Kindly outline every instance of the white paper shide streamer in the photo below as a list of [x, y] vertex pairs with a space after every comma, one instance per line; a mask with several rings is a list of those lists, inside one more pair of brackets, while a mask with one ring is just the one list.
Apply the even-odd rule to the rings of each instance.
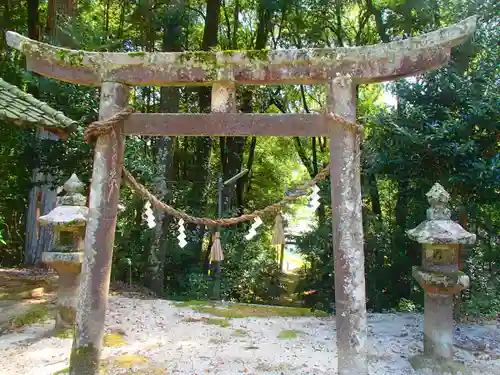
[[248, 234], [245, 236], [246, 240], [250, 240], [251, 239], [255, 236], [257, 235], [256, 229], [260, 226], [261, 226], [263, 222], [262, 221], [260, 218], [261, 217], [256, 217], [255, 219], [254, 217], [254, 222], [249, 230]]
[[179, 234], [177, 237], [177, 238], [179, 241], [179, 243], [178, 243], [181, 248], [185, 247], [187, 243], [186, 238], [184, 224], [184, 220], [182, 219], [181, 218], [178, 222], [179, 227], [178, 228]]
[[310, 197], [309, 206], [315, 212], [320, 205], [319, 201], [320, 199], [320, 195], [319, 197], [318, 193], [320, 190], [318, 186], [316, 185], [315, 184], [312, 188], [312, 193]]
[[152, 209], [150, 201], [147, 201], [144, 207], [145, 209], [145, 213], [144, 213], [147, 224], [150, 229], [155, 227], [156, 225], [154, 214]]

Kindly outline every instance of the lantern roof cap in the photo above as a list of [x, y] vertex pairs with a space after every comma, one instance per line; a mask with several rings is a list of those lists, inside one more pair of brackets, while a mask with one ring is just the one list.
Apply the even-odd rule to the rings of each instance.
[[85, 185], [79, 180], [74, 172], [69, 179], [64, 183], [63, 188], [67, 194], [60, 199], [61, 205], [55, 208], [47, 214], [39, 217], [38, 221], [42, 226], [51, 225], [68, 228], [85, 226], [87, 222], [88, 212], [88, 207], [85, 206], [86, 198], [81, 193]]
[[467, 231], [460, 225], [451, 219], [451, 212], [448, 206], [450, 195], [440, 183], [435, 183], [426, 195], [431, 208], [427, 209], [427, 219], [415, 228], [407, 231], [408, 236], [413, 240], [423, 244], [473, 244], [476, 239], [476, 235]]

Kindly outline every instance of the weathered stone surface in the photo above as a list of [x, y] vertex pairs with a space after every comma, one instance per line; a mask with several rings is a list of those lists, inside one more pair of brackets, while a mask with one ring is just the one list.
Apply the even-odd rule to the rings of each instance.
[[56, 230], [70, 230], [78, 231], [79, 227], [83, 227], [87, 224], [88, 209], [85, 205], [86, 199], [81, 193], [83, 190], [85, 185], [79, 180], [77, 176], [73, 173], [71, 177], [62, 185], [67, 194], [58, 201], [62, 204], [54, 209], [46, 215], [39, 217], [38, 221], [42, 226], [51, 225], [57, 227]]
[[470, 278], [461, 271], [449, 272], [448, 273], [435, 271], [429, 271], [425, 270], [420, 267], [414, 267], [412, 271], [412, 275], [419, 283], [426, 293], [440, 295], [454, 295], [469, 287]]
[[58, 283], [57, 299], [56, 322], [56, 332], [68, 329], [73, 329], [76, 315], [77, 297], [77, 293], [80, 279], [80, 275], [83, 259], [83, 253], [79, 252], [70, 253], [44, 252], [42, 255], [42, 262], [55, 269], [59, 276]]
[[[360, 181], [360, 134], [347, 129], [333, 129], [330, 138], [330, 172], [332, 203], [332, 225], [335, 277], [335, 300], [339, 375], [366, 375], [368, 371], [366, 342], [367, 338], [367, 329], [364, 264], [361, 190]], [[350, 121], [354, 122], [356, 117], [356, 103], [355, 86], [350, 78], [344, 77], [333, 80], [327, 90], [327, 110], [341, 116]]]
[[28, 39], [14, 32], [7, 32], [7, 44], [26, 54], [29, 68], [41, 74], [69, 82], [97, 86], [106, 81], [114, 81], [132, 85], [209, 85], [231, 79], [244, 84], [259, 84], [273, 82], [287, 84], [326, 82], [338, 76], [349, 76], [357, 83], [367, 83], [399, 78], [439, 67], [449, 60], [449, 52], [452, 47], [460, 44], [471, 36], [475, 29], [476, 17], [470, 17], [462, 22], [416, 37], [384, 44], [358, 47], [341, 47], [333, 49], [321, 49], [199, 52], [166, 53], [118, 53], [77, 51], [53, 46]]
[[425, 294], [424, 313], [424, 356], [419, 356], [412, 358], [411, 362], [414, 369], [425, 369], [433, 371], [447, 371], [451, 373], [461, 373], [454, 370], [458, 368], [452, 361], [453, 357], [453, 296], [469, 286], [469, 277], [462, 272], [458, 270], [458, 262], [459, 244], [469, 244], [475, 242], [475, 235], [466, 231], [459, 225], [451, 220], [451, 212], [448, 206], [450, 196], [440, 184], [436, 183], [426, 195], [430, 205], [427, 211], [427, 220], [422, 223], [414, 229], [407, 231], [410, 238], [423, 244], [422, 267], [414, 267], [412, 273], [423, 289]]
[[58, 272], [64, 272], [81, 273], [81, 266], [83, 262], [84, 256], [83, 252], [43, 252], [42, 255], [42, 262], [46, 264], [53, 268]]
[[82, 246], [84, 228], [87, 222], [88, 208], [84, 206], [86, 199], [80, 192], [84, 189], [84, 185], [74, 173], [63, 186], [67, 194], [60, 200], [62, 205], [57, 207], [46, 215], [39, 218], [40, 225], [54, 225], [55, 235], [54, 251], [42, 253], [42, 262], [55, 269], [59, 276], [58, 285], [56, 322], [56, 331], [59, 332], [73, 328], [76, 316], [77, 294], [84, 255], [79, 251]]
[[408, 236], [413, 240], [423, 244], [471, 244], [475, 242], [476, 238], [475, 234], [470, 233], [466, 231], [458, 224], [451, 220], [451, 212], [447, 206], [450, 198], [449, 194], [445, 190], [440, 184], [436, 183], [426, 195], [431, 206], [427, 211], [427, 220], [423, 222], [415, 228], [407, 231]]
[[124, 134], [129, 135], [156, 136], [162, 135], [183, 136], [198, 136], [202, 135], [219, 136], [246, 136], [250, 135], [269, 136], [329, 136], [333, 128], [337, 128], [343, 126], [322, 114], [277, 114], [243, 113], [218, 113], [214, 112], [209, 114], [179, 113], [172, 114], [168, 113], [134, 113], [124, 123]]
[[428, 220], [423, 222], [415, 228], [407, 231], [408, 236], [413, 240], [423, 244], [429, 243], [438, 244], [472, 244], [475, 242], [476, 238], [475, 234], [470, 233], [466, 231], [458, 224], [451, 220]]
[[[97, 139], [94, 152], [94, 162], [91, 186], [88, 221], [85, 239], [84, 260], [82, 270], [81, 282], [78, 294], [78, 305], [75, 328], [75, 334], [70, 361], [71, 375], [96, 374], [98, 371], [100, 355], [104, 330], [104, 322], [108, 298], [113, 246], [116, 226], [116, 219], [124, 151], [124, 139], [121, 127], [117, 127], [109, 134], [101, 136]], [[117, 83], [107, 82], [101, 88], [100, 119], [107, 119], [128, 105], [129, 93], [129, 87]]]
[[39, 221], [40, 225], [51, 225], [64, 227], [68, 226], [70, 227], [85, 226], [87, 222], [88, 211], [88, 207], [78, 206], [58, 206], [48, 214], [43, 216], [39, 216]]

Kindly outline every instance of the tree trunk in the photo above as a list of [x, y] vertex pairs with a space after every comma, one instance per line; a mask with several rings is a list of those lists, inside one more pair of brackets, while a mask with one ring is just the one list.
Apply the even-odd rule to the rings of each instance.
[[2, 6], [2, 21], [0, 24], [0, 35], [2, 36], [0, 39], [0, 51], [4, 51], [4, 47], [6, 46], [5, 37], [5, 32], [12, 28], [9, 26], [11, 25], [10, 12], [10, 1], [12, 0], [2, 0], [0, 3]]
[[[38, 216], [47, 214], [56, 206], [56, 193], [52, 188], [51, 184], [53, 180], [52, 176], [39, 173], [39, 169], [35, 168], [32, 173], [33, 179], [33, 186], [29, 194], [29, 199], [26, 224], [25, 251], [24, 262], [27, 265], [41, 266], [41, 253], [51, 250], [53, 237], [53, 229], [49, 227], [39, 227], [37, 222]], [[28, 3], [28, 29], [29, 37], [38, 41], [39, 35], [39, 14], [38, 10], [39, 0], [30, 0]], [[42, 129], [37, 129], [37, 140], [40, 141], [45, 139], [56, 140], [56, 136]], [[33, 96], [38, 97], [39, 93], [37, 85], [29, 85], [28, 90]]]
[[370, 174], [368, 177], [369, 179], [369, 183], [370, 195], [372, 206], [372, 211], [380, 220], [382, 217], [382, 213], [381, 208], [380, 197], [377, 182], [376, 176], [374, 174]]
[[[203, 182], [194, 184], [190, 195], [190, 204], [200, 207], [205, 207], [207, 199], [207, 190], [211, 152], [213, 141], [211, 137], [197, 137], [195, 141], [195, 154], [194, 156], [195, 164], [191, 178], [194, 181], [201, 181]], [[221, 4], [221, 0], [207, 0], [205, 21], [202, 45], [200, 49], [207, 51], [217, 46], [220, 8]], [[211, 87], [201, 87], [198, 91], [200, 112], [205, 113], [210, 112], [211, 104]], [[196, 245], [198, 253], [202, 253], [203, 230], [198, 226], [190, 224], [189, 229], [198, 231], [198, 241]]]
[[[163, 211], [155, 210], [155, 220], [157, 225], [154, 229], [154, 235], [150, 250], [147, 285], [156, 293], [160, 296], [164, 291], [164, 282], [165, 278], [164, 271], [167, 249], [168, 231], [170, 220], [170, 216], [166, 215]], [[168, 181], [175, 179], [174, 163], [175, 141], [174, 137], [166, 136], [163, 136], [152, 139], [157, 149], [156, 163], [157, 175], [155, 179], [155, 194], [167, 203], [172, 200], [172, 192]], [[166, 21], [163, 38], [163, 51], [168, 52], [178, 52], [182, 50], [181, 41], [182, 22], [185, 8], [185, 0], [179, 0], [170, 4], [170, 9], [167, 8]], [[177, 113], [179, 109], [180, 95], [180, 90], [176, 87], [162, 87], [160, 90], [161, 95], [160, 102], [160, 111], [167, 113]]]
[[[226, 137], [225, 144], [225, 149], [221, 151], [221, 160], [224, 159], [223, 166], [223, 177], [225, 181], [241, 171], [243, 162], [244, 150], [247, 139], [247, 137]], [[270, 21], [272, 11], [269, 7], [269, 2], [263, 0], [259, 1], [258, 16], [259, 17], [255, 44], [254, 49], [259, 50], [265, 49], [269, 37]], [[244, 198], [244, 185], [248, 181], [249, 174], [237, 181], [236, 185], [226, 187], [223, 193], [223, 200], [226, 204], [223, 209], [230, 209], [235, 203], [239, 214], [243, 214]], [[240, 111], [244, 113], [253, 113], [253, 108], [252, 104], [253, 98], [253, 93], [252, 89], [247, 87], [242, 91], [241, 100]], [[237, 2], [234, 15], [233, 36], [231, 48], [236, 50], [238, 49], [237, 38], [239, 4]], [[251, 148], [251, 158], [252, 162], [247, 164], [251, 167], [253, 163], [253, 155], [255, 148], [254, 142]], [[236, 200], [232, 199], [236, 188]]]
[[61, 26], [70, 25], [72, 19], [76, 17], [78, 0], [48, 0], [48, 12], [46, 28], [46, 34], [64, 47], [73, 47], [73, 40], [71, 36], [61, 30]]
[[39, 0], [28, 0], [28, 37], [35, 40], [39, 40]]
[[372, 0], [367, 0], [367, 8], [368, 12], [372, 14], [375, 18], [375, 22], [378, 34], [383, 43], [387, 43], [391, 40], [387, 34], [385, 25], [382, 18], [382, 14], [381, 10], [376, 8], [374, 5]]

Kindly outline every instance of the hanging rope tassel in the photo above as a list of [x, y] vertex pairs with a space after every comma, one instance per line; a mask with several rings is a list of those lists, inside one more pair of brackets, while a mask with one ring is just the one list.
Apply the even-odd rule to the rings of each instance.
[[281, 245], [285, 243], [284, 227], [283, 220], [281, 213], [278, 213], [275, 219], [272, 238], [272, 245]]
[[210, 256], [210, 260], [211, 262], [218, 261], [222, 261], [224, 260], [224, 256], [221, 245], [220, 236], [220, 232], [216, 232], [215, 235], [215, 239], [211, 248]]

